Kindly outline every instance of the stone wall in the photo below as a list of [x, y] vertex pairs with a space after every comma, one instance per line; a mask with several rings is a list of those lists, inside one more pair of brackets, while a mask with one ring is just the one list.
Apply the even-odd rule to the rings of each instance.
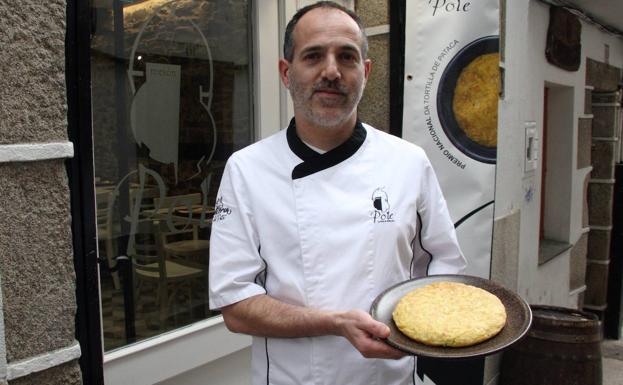
[[592, 167], [586, 190], [586, 207], [590, 229], [587, 240], [586, 289], [583, 306], [587, 309], [602, 315], [607, 307], [607, 292], [610, 258], [611, 235], [613, 223], [612, 215], [614, 183], [615, 148], [619, 140], [619, 121], [618, 116], [620, 108], [621, 98], [620, 94], [616, 92], [621, 78], [621, 70], [613, 66], [593, 60], [588, 58], [586, 68], [587, 98], [591, 103], [585, 103], [585, 111], [590, 118], [586, 120], [591, 123], [591, 133], [590, 150], [585, 146], [584, 152]]
[[0, 168], [0, 273], [4, 328], [0, 328], [0, 338], [6, 342], [6, 348], [0, 352], [0, 383], [21, 384], [81, 384], [81, 377], [77, 360], [79, 349], [76, 344], [74, 327], [76, 307], [69, 194], [67, 177], [64, 160], [41, 154], [37, 149], [41, 144], [52, 143], [61, 148], [72, 148], [67, 141], [67, 117], [65, 75], [65, 0], [11, 2], [6, 0], [0, 0], [0, 42], [2, 54], [0, 58], [0, 117], [0, 154], [14, 154], [18, 159], [24, 150], [34, 156], [33, 161], [23, 162], [3, 155]]
[[26, 1], [16, 3], [6, 0], [1, 0], [0, 5], [0, 40], [1, 47], [0, 64], [2, 71], [0, 81], [0, 143], [16, 143], [66, 140], [66, 124], [64, 58], [65, 0], [53, 0], [44, 2]]
[[372, 71], [367, 83], [362, 100], [359, 106], [358, 113], [361, 120], [385, 132], [389, 132], [390, 98], [389, 37], [389, 0], [357, 0], [355, 4], [355, 10], [361, 18], [365, 28], [368, 32], [369, 46], [368, 58], [372, 60]]

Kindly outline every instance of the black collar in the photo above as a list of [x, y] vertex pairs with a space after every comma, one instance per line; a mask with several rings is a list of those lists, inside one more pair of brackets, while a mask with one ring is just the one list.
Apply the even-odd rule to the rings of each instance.
[[323, 154], [318, 153], [305, 144], [299, 137], [296, 132], [296, 127], [295, 120], [293, 117], [287, 129], [287, 140], [290, 148], [303, 162], [297, 165], [292, 172], [292, 179], [299, 179], [331, 167], [340, 163], [355, 154], [364, 142], [366, 137], [367, 133], [361, 122], [358, 119], [352, 134], [346, 141], [335, 148]]

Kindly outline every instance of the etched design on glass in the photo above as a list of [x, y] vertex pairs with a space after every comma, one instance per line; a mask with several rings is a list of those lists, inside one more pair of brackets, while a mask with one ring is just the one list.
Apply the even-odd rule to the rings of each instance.
[[[142, 27], [133, 43], [127, 72], [129, 78], [131, 91], [134, 96], [130, 112], [132, 132], [137, 143], [146, 145], [151, 159], [167, 164], [174, 163], [175, 184], [178, 182], [179, 157], [180, 105], [181, 77], [186, 76], [183, 65], [150, 62], [146, 60], [157, 60], [157, 58], [146, 58], [139, 54], [142, 39], [148, 34], [157, 34], [160, 29], [164, 30], [170, 26], [161, 26], [159, 14], [166, 14], [176, 17], [175, 0], [154, 9]], [[193, 57], [207, 61], [208, 76], [207, 84], [193, 84], [197, 93], [193, 99], [204, 108], [209, 117], [210, 126], [213, 136], [208, 153], [200, 158], [196, 166], [199, 172], [191, 177], [201, 174], [201, 163], [208, 165], [212, 159], [216, 150], [217, 134], [216, 125], [211, 110], [213, 83], [213, 62], [210, 47], [204, 34], [194, 21], [183, 17], [178, 17], [175, 27], [172, 41], [188, 43], [184, 53], [186, 58]], [[162, 52], [156, 52], [150, 47], [151, 54], [159, 54], [163, 56], [173, 55], [163, 43]], [[144, 77], [144, 83], [137, 88], [135, 77]], [[134, 68], [144, 60], [144, 71]], [[202, 49], [197, 48], [198, 42]]]
[[251, 143], [254, 139], [252, 53], [250, 12], [252, 8], [248, 0], [230, 0], [226, 2], [198, 0], [91, 1], [94, 29], [91, 40], [91, 82], [97, 231], [103, 338], [106, 352], [216, 315], [208, 306], [207, 277], [209, 262], [210, 229], [214, 217], [217, 189], [228, 157], [235, 151]]
[[175, 178], [177, 182], [179, 133], [180, 73], [181, 69], [179, 65], [152, 63], [146, 63], [146, 81], [136, 93], [133, 99], [131, 109], [131, 125], [134, 138], [138, 144], [144, 144], [150, 149], [150, 158], [165, 163], [173, 163], [175, 167]]

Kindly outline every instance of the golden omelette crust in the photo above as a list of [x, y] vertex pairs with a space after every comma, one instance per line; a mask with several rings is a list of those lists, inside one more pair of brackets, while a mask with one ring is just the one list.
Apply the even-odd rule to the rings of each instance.
[[453, 111], [458, 124], [470, 139], [484, 146], [491, 147], [497, 147], [497, 125], [500, 76], [499, 69], [499, 54], [492, 53], [480, 56], [475, 59], [464, 68], [457, 81], [453, 99]]
[[482, 289], [466, 284], [451, 282], [436, 282], [414, 290], [403, 296], [397, 305], [393, 313], [393, 318], [399, 330], [410, 338], [427, 345], [438, 346], [461, 347], [473, 345], [486, 340], [496, 335], [504, 326], [506, 322], [506, 313], [504, 305], [496, 296]]

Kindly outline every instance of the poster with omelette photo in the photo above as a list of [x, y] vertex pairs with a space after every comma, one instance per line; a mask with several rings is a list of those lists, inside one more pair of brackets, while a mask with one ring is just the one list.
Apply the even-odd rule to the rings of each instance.
[[[465, 274], [486, 279], [490, 279], [491, 251], [492, 243], [496, 163], [497, 159], [498, 109], [500, 94], [502, 58], [500, 47], [500, 0], [408, 0], [405, 11], [405, 30], [403, 138], [416, 144], [425, 150], [435, 170], [457, 232], [457, 237], [468, 264]], [[443, 363], [438, 360], [419, 357], [415, 380], [416, 385], [445, 385], [444, 373], [470, 371], [475, 375], [465, 380], [461, 385], [481, 385], [484, 374], [484, 358], [465, 367], [453, 362]]]
[[497, 152], [498, 105], [501, 79], [500, 72], [499, 16], [500, 9], [498, 0], [417, 0], [406, 3], [403, 137], [423, 148], [433, 164], [455, 225], [459, 242], [468, 262], [467, 274], [489, 279], [493, 222], [495, 175]]

